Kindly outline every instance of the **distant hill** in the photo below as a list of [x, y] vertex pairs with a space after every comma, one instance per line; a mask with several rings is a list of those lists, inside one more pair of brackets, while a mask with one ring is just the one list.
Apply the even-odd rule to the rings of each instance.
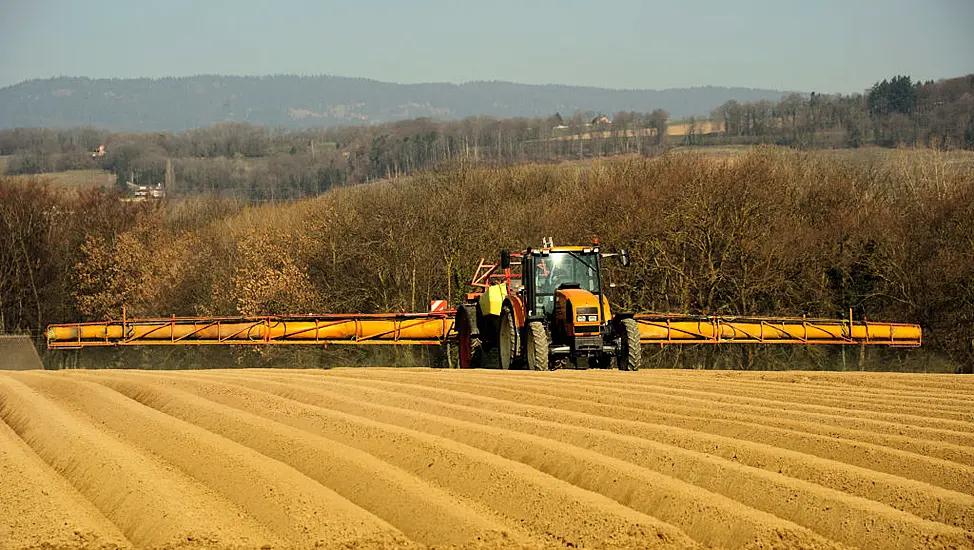
[[360, 78], [279, 76], [247, 77], [205, 75], [151, 79], [98, 79], [67, 77], [28, 81], [0, 89], [0, 128], [31, 127], [60, 128], [91, 125], [117, 131], [178, 131], [228, 121], [292, 128], [369, 124], [424, 117], [446, 120], [482, 115], [498, 117], [545, 116], [558, 112], [567, 117], [577, 109], [608, 113], [624, 110], [647, 112], [657, 108], [666, 109], [674, 119], [695, 115], [709, 115], [712, 109], [729, 100], [748, 101], [780, 98], [784, 92], [761, 89], [714, 87], [656, 90], [619, 90], [559, 85], [530, 85], [496, 81], [464, 83], [395, 84]]

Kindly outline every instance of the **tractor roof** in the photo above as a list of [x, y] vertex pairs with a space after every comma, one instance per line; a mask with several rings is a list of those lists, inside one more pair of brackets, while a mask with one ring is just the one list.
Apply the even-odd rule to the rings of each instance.
[[536, 254], [546, 252], [548, 253], [553, 252], [575, 252], [590, 253], [598, 250], [599, 246], [597, 245], [589, 245], [585, 246], [560, 246], [537, 248], [532, 248], [525, 251], [524, 253], [534, 253]]

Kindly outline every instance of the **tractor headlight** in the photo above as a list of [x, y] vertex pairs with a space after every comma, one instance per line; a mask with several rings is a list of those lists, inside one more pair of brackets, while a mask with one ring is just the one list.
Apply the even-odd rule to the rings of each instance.
[[587, 321], [591, 322], [595, 322], [598, 321], [598, 316], [596, 315], [590, 315], [587, 317]]
[[586, 322], [586, 316], [584, 315], [577, 315], [576, 318], [576, 322]]

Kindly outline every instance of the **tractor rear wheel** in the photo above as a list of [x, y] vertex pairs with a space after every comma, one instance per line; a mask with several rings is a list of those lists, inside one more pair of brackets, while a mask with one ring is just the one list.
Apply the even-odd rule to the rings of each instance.
[[471, 325], [477, 321], [470, 318], [466, 311], [460, 309], [456, 317], [458, 362], [460, 368], [480, 368], [480, 359], [481, 343], [479, 338], [472, 335], [473, 330]]
[[543, 324], [539, 322], [529, 322], [526, 327], [526, 349], [528, 365], [531, 370], [545, 371], [549, 370], [549, 359], [548, 355], [549, 347], [548, 337]]
[[640, 335], [638, 325], [634, 319], [623, 319], [618, 325], [619, 354], [617, 358], [617, 363], [620, 370], [627, 371], [638, 371], [640, 366], [641, 358]]
[[509, 306], [505, 305], [502, 309], [498, 335], [498, 346], [500, 358], [500, 368], [506, 370], [513, 368], [517, 368], [518, 356], [518, 342], [514, 316]]

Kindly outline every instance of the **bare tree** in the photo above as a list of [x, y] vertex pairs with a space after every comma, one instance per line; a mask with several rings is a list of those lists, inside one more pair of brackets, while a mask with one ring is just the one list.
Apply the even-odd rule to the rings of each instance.
[[656, 145], [658, 146], [662, 144], [667, 132], [669, 113], [662, 109], [656, 109], [649, 114], [649, 127], [653, 129], [656, 140]]
[[568, 125], [572, 140], [578, 140], [578, 158], [580, 159], [584, 158], [584, 138], [587, 128], [587, 119], [585, 113], [580, 110], [576, 110], [570, 119]]

